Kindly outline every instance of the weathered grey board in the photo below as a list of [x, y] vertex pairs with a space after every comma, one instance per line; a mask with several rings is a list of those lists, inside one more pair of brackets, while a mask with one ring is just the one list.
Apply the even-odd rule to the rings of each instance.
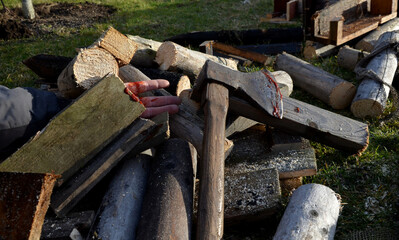
[[241, 221], [251, 221], [260, 220], [269, 216], [277, 211], [281, 201], [281, 193], [277, 170], [273, 168], [271, 169], [266, 169], [257, 171], [235, 174], [226, 174], [225, 177], [225, 219], [226, 225], [235, 224]]
[[62, 175], [62, 180], [66, 180], [76, 172], [107, 144], [129, 125], [144, 111], [144, 107], [140, 103], [132, 101], [128, 95], [124, 93], [124, 85], [120, 79], [114, 76], [108, 76], [103, 79], [91, 89], [87, 91], [72, 104], [53, 119], [40, 134], [37, 135], [6, 160], [0, 164], [0, 171], [36, 173], [53, 173]]
[[[310, 146], [309, 142], [305, 140], [303, 145], [295, 148], [295, 144], [291, 149], [285, 150], [276, 150], [271, 151], [272, 146], [268, 140], [267, 132], [265, 133], [251, 134], [251, 135], [237, 139], [233, 139], [234, 147], [228, 158], [226, 160], [226, 174], [229, 173], [229, 175], [268, 169], [271, 168], [276, 168], [279, 174], [279, 178], [281, 179], [305, 176], [310, 176], [316, 174], [317, 167], [314, 149]], [[287, 139], [287, 145], [290, 140], [291, 139]]]
[[297, 135], [352, 153], [361, 153], [367, 148], [369, 136], [368, 125], [362, 122], [357, 121], [317, 107], [288, 97], [283, 98], [283, 104], [284, 108], [283, 119], [278, 119], [271, 116], [265, 112], [253, 106], [242, 100], [236, 98], [230, 97], [230, 110], [250, 119], [272, 126], [288, 133]]

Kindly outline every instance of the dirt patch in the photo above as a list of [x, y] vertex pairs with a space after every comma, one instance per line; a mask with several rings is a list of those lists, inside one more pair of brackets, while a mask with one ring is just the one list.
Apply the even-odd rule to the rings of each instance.
[[64, 30], [73, 33], [84, 27], [89, 27], [96, 23], [103, 22], [108, 19], [116, 10], [114, 7], [86, 2], [84, 3], [75, 4], [67, 3], [61, 3], [39, 4], [34, 6], [36, 13], [36, 18], [33, 20], [24, 19], [21, 8], [9, 9], [6, 12], [3, 8], [0, 14], [0, 39], [8, 40], [10, 39], [23, 38], [53, 33], [55, 30], [60, 31]]

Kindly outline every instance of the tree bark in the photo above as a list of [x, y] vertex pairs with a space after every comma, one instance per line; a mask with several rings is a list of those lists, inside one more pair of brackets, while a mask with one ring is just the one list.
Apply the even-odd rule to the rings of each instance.
[[[366, 68], [373, 71], [386, 85], [376, 81], [368, 77], [365, 78], [358, 87], [355, 98], [353, 100], [351, 107], [352, 113], [357, 117], [362, 118], [368, 116], [374, 117], [379, 116], [382, 114], [386, 106], [386, 102], [389, 95], [390, 89], [387, 85], [391, 85], [397, 68], [398, 62], [395, 49], [387, 48], [371, 59]], [[394, 41], [399, 42], [399, 34], [394, 32], [388, 32], [381, 35], [377, 45], [394, 40]]]
[[162, 70], [176, 71], [177, 70], [181, 71], [194, 81], [198, 75], [206, 61], [211, 60], [227, 66], [233, 69], [237, 70], [237, 62], [229, 59], [224, 58], [220, 58], [210, 55], [206, 54], [183, 47], [172, 42], [164, 42], [159, 48], [157, 52], [156, 61], [160, 66], [159, 68]]
[[123, 240], [136, 239], [136, 231], [139, 223], [144, 196], [147, 185], [147, 181], [151, 165], [152, 157], [145, 155], [137, 155], [137, 157], [126, 159], [118, 169], [108, 188], [107, 192], [104, 197], [100, 208], [102, 212], [98, 213], [99, 221], [95, 228], [95, 232], [97, 233], [97, 239], [108, 240]]
[[152, 240], [191, 239], [192, 231], [193, 193], [193, 165], [196, 161], [195, 156], [190, 148], [189, 143], [181, 139], [170, 139], [159, 147], [150, 168], [150, 172], [147, 189], [144, 197], [143, 206], [137, 232], [137, 240]]
[[314, 66], [307, 62], [288, 54], [284, 53], [277, 56], [276, 63], [276, 68], [287, 72], [293, 79], [295, 85], [303, 89], [335, 109], [343, 109], [350, 105], [356, 91], [356, 87], [351, 83], [344, 80], [321, 69]]
[[341, 202], [337, 194], [328, 187], [318, 184], [308, 184], [300, 187], [294, 192], [280, 222], [273, 240], [317, 239], [324, 240], [333, 240], [340, 210]]
[[22, 11], [25, 18], [30, 19], [34, 19], [35, 17], [35, 11], [33, 5], [32, 0], [22, 0]]
[[355, 69], [356, 65], [360, 60], [369, 55], [369, 53], [368, 52], [364, 52], [360, 50], [354, 49], [346, 45], [339, 50], [337, 57], [337, 62], [339, 66], [347, 69], [352, 71]]
[[127, 35], [127, 37], [135, 42], [138, 46], [138, 48], [133, 56], [132, 61], [131, 59], [131, 64], [137, 67], [147, 67], [149, 68], [154, 67], [158, 67], [158, 65], [155, 61], [156, 54], [158, 50], [159, 47], [161, 46], [162, 42], [158, 42], [150, 39], [143, 38], [139, 36], [137, 36]]

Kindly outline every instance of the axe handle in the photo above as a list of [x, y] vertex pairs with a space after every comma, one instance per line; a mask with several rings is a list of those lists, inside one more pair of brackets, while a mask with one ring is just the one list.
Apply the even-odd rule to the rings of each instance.
[[218, 240], [222, 238], [223, 232], [224, 208], [224, 146], [226, 118], [228, 107], [228, 89], [221, 84], [213, 83], [208, 83], [206, 92], [204, 109], [205, 115], [205, 125], [203, 145], [202, 159], [200, 163], [200, 178], [199, 201], [198, 213], [197, 234], [197, 240]]

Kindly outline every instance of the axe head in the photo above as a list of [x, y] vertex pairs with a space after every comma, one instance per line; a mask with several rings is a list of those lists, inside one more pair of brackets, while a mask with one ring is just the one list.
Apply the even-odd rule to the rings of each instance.
[[260, 108], [261, 108], [271, 115], [281, 119], [283, 116], [283, 108], [282, 95], [275, 79], [269, 71], [265, 70], [257, 71], [258, 72], [245, 73], [228, 68], [228, 67], [212, 61], [208, 60], [203, 67], [195, 83], [191, 97], [195, 101], [201, 101], [202, 91], [208, 82], [217, 82], [225, 85], [231, 89], [243, 91], [247, 96], [258, 104]]

